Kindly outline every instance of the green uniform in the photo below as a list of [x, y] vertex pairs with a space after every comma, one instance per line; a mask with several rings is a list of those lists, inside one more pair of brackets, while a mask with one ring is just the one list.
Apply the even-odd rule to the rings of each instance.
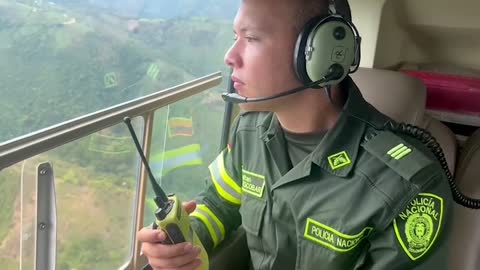
[[447, 269], [447, 241], [450, 227], [452, 199], [445, 175], [435, 158], [425, 146], [415, 139], [374, 128], [370, 125], [381, 127], [390, 119], [377, 111], [365, 101], [351, 79], [347, 78], [343, 85], [348, 91], [348, 97], [342, 113], [336, 125], [324, 135], [315, 150], [294, 166], [291, 165], [283, 131], [273, 113], [248, 112], [240, 115], [233, 129], [229, 145], [209, 167], [212, 181], [207, 190], [202, 193], [197, 201], [198, 208], [191, 216], [195, 229], [208, 251], [213, 248], [241, 224], [245, 230], [253, 265], [256, 270], [276, 269], [379, 269]]

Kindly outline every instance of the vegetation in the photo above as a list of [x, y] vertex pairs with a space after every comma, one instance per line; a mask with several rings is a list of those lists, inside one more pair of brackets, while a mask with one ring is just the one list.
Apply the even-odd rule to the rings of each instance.
[[0, 196], [0, 205], [2, 206], [0, 209], [0, 217], [6, 222], [0, 222], [0, 239], [4, 239], [12, 224], [13, 209], [15, 201], [16, 195], [20, 188], [19, 181], [12, 180], [13, 172], [7, 171], [0, 175], [0, 189], [2, 192], [2, 196]]
[[[226, 72], [223, 63], [223, 54], [230, 43], [231, 33], [231, 22], [206, 19], [140, 19], [138, 29], [134, 31], [128, 32], [128, 20], [105, 14], [84, 14], [74, 10], [65, 11], [58, 6], [49, 5], [36, 8], [28, 5], [12, 3], [8, 0], [0, 0], [0, 69], [5, 71], [0, 76], [2, 83], [2, 94], [9, 97], [0, 99], [0, 111], [3, 123], [0, 134], [0, 141], [4, 141], [48, 126], [154, 92], [221, 69]], [[153, 64], [160, 70], [157, 75], [153, 77], [146, 74]], [[104, 82], [109, 75], [114, 78], [112, 85]]]
[[[135, 20], [138, 28], [131, 29], [131, 19], [112, 14], [104, 4], [101, 10], [82, 5], [85, 1], [69, 0], [50, 2], [0, 0], [0, 79], [2, 83], [0, 105], [0, 142], [169, 87], [220, 70], [228, 74], [223, 64], [223, 55], [231, 40], [231, 20], [221, 10], [233, 6], [232, 1], [211, 0], [207, 3], [188, 0], [176, 1], [174, 5], [190, 5], [190, 9], [182, 8], [182, 13], [154, 18], [161, 13], [159, 7], [172, 1], [144, 2], [152, 8], [138, 13], [149, 18]], [[33, 186], [37, 164], [47, 160], [54, 165], [57, 200], [57, 269], [116, 269], [130, 257], [133, 207], [137, 189], [138, 157], [126, 128], [120, 124], [28, 160], [23, 164], [18, 164], [0, 172], [0, 264], [2, 269], [18, 269], [20, 245], [22, 241], [22, 265], [28, 269], [33, 269], [33, 252], [34, 200]], [[160, 180], [167, 191], [177, 193], [182, 200], [193, 197], [206, 184], [201, 175], [207, 175], [206, 165], [213, 160], [218, 150], [223, 104], [218, 94], [224, 86], [188, 99], [157, 111], [152, 155], [190, 144], [201, 144], [202, 165], [177, 169], [162, 175]], [[191, 136], [168, 137], [167, 133], [168, 119], [174, 116], [191, 117], [193, 123]], [[27, 186], [24, 190], [24, 212], [20, 214], [20, 180], [22, 176]], [[209, 8], [212, 16], [202, 17], [200, 2]], [[152, 209], [147, 209], [145, 222], [152, 222]], [[142, 122], [134, 122], [139, 131]], [[91, 1], [98, 6], [101, 1]]]

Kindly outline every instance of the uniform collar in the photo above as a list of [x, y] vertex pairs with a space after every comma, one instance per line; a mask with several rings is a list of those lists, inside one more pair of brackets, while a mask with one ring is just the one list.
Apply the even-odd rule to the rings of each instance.
[[[364, 100], [359, 90], [349, 76], [342, 83], [342, 87], [347, 90], [348, 96], [338, 120], [334, 127], [328, 131], [320, 143], [310, 156], [310, 162], [305, 163], [301, 162], [293, 169], [296, 171], [295, 175], [300, 175], [298, 170], [302, 171], [301, 175], [309, 175], [312, 162], [329, 173], [341, 177], [345, 177], [349, 174], [353, 167], [357, 158], [360, 145], [363, 139], [366, 124], [356, 118], [361, 118], [369, 122], [369, 119], [371, 105]], [[273, 117], [267, 117], [262, 125], [265, 129], [261, 134], [261, 138], [266, 142], [275, 137], [283, 136], [280, 124], [277, 118], [273, 114]]]
[[312, 154], [312, 162], [331, 174], [342, 177], [347, 176], [353, 168], [357, 158], [359, 149], [365, 132], [366, 124], [357, 118], [361, 118], [369, 121], [367, 111], [368, 105], [363, 98], [359, 90], [349, 76], [343, 83], [342, 87], [348, 91], [348, 96], [343, 108], [343, 111], [334, 127], [328, 131], [325, 137], [317, 147]]

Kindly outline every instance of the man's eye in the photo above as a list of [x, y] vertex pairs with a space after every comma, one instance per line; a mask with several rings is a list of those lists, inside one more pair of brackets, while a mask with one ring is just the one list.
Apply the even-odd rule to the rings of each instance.
[[[241, 38], [245, 39], [247, 42], [251, 42], [259, 40], [257, 39], [259, 38], [249, 36], [245, 36]], [[233, 40], [236, 41], [240, 38], [239, 37], [238, 35], [234, 35]]]

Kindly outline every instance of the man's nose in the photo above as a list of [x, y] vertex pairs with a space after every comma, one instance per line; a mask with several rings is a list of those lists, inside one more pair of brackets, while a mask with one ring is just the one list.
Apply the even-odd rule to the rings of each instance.
[[235, 43], [226, 53], [224, 59], [225, 64], [230, 67], [233, 68], [238, 68], [242, 66], [242, 60], [240, 55], [238, 51], [238, 48]]

